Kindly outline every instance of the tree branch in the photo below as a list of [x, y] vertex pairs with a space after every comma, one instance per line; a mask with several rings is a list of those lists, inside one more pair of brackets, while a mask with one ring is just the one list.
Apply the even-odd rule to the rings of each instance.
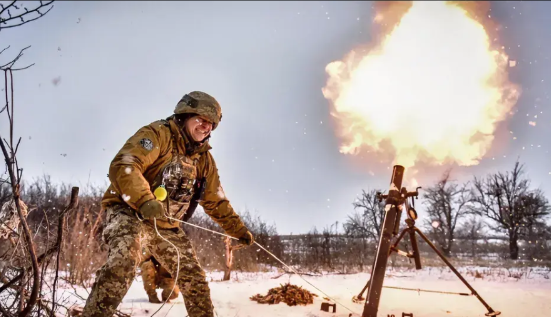
[[[34, 21], [46, 15], [53, 7], [53, 5], [49, 8], [43, 13], [39, 10], [45, 8], [50, 5], [55, 1], [48, 1], [44, 4], [41, 0], [39, 6], [29, 11], [26, 7], [22, 7], [25, 11], [12, 16], [10, 10], [13, 8], [20, 9], [14, 4], [18, 1], [13, 1], [11, 4], [4, 8], [0, 12], [0, 32], [2, 29], [13, 28]], [[33, 13], [38, 13], [38, 16], [30, 19], [26, 18]], [[8, 17], [5, 17], [4, 13], [8, 13]], [[13, 22], [15, 24], [9, 24]]]
[[56, 311], [56, 293], [58, 277], [60, 260], [61, 250], [63, 238], [63, 228], [66, 220], [65, 216], [67, 212], [73, 209], [77, 206], [78, 202], [78, 197], [79, 187], [73, 187], [71, 194], [70, 202], [66, 209], [60, 213], [58, 221], [58, 229], [56, 243], [55, 247], [57, 252], [56, 261], [56, 268], [55, 275], [53, 283], [52, 300], [52, 311]]
[[30, 45], [26, 47], [22, 49], [21, 49], [15, 58], [9, 62], [1, 66], [0, 65], [0, 69], [5, 71], [9, 70], [14, 71], [26, 69], [34, 65], [34, 63], [28, 66], [21, 68], [14, 69], [12, 68], [15, 64], [24, 54], [23, 52], [27, 49], [31, 47]]

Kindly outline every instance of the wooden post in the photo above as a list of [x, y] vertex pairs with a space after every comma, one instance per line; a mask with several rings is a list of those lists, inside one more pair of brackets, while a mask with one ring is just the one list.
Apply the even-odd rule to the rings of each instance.
[[231, 272], [233, 264], [233, 252], [242, 248], [246, 246], [242, 244], [232, 245], [232, 239], [228, 237], [224, 237], [224, 241], [226, 248], [226, 269], [224, 274], [223, 281], [227, 281], [230, 280]]
[[226, 281], [230, 280], [232, 266], [233, 264], [233, 250], [231, 244], [231, 240], [229, 237], [225, 237], [224, 240], [226, 248], [226, 269], [224, 273], [223, 281]]

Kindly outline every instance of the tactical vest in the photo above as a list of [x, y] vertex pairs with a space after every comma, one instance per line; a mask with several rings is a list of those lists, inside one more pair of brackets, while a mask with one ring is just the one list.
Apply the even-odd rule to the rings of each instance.
[[[164, 186], [167, 192], [167, 196], [164, 201], [161, 201], [164, 207], [166, 215], [176, 219], [180, 219], [186, 221], [190, 219], [203, 195], [206, 183], [204, 178], [198, 179], [197, 167], [201, 154], [197, 153], [190, 156], [178, 151], [176, 136], [172, 135], [172, 160], [164, 166], [151, 185], [150, 189], [153, 193], [159, 186]], [[174, 226], [173, 221], [169, 220], [170, 223]]]

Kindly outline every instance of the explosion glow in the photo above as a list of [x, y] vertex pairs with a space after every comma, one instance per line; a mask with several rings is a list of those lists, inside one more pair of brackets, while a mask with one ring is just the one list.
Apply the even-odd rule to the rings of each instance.
[[[475, 20], [465, 9], [456, 3], [414, 1], [408, 8], [394, 27], [379, 44], [364, 54], [353, 51], [342, 60], [329, 63], [325, 69], [329, 76], [326, 85], [322, 90], [324, 97], [332, 102], [332, 115], [337, 119], [338, 133], [343, 141], [340, 151], [347, 154], [356, 154], [364, 147], [382, 154], [392, 156], [395, 164], [411, 167], [420, 162], [433, 164], [454, 163], [465, 166], [477, 164], [489, 149], [493, 141], [497, 123], [506, 119], [519, 97], [520, 89], [508, 81], [507, 72], [509, 65], [508, 56], [492, 48], [489, 36], [483, 25]], [[386, 18], [380, 14], [375, 19], [376, 24]]]

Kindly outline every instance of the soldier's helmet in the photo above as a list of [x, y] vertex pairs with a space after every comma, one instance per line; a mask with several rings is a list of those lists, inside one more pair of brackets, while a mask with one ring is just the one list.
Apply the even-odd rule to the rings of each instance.
[[207, 118], [211, 121], [213, 125], [212, 130], [216, 128], [220, 122], [222, 118], [222, 113], [220, 105], [215, 98], [206, 93], [199, 91], [193, 91], [183, 96], [181, 100], [178, 103], [174, 111], [175, 114], [195, 114], [203, 116]]

